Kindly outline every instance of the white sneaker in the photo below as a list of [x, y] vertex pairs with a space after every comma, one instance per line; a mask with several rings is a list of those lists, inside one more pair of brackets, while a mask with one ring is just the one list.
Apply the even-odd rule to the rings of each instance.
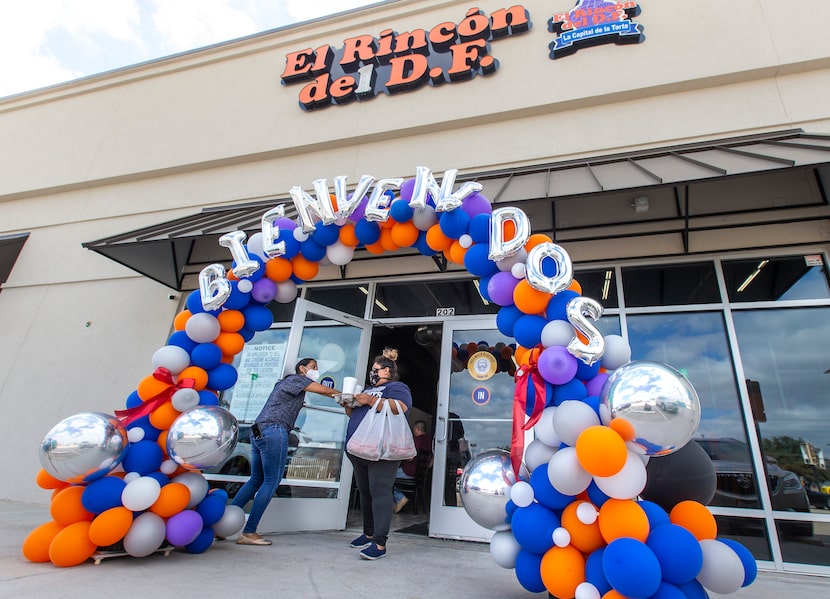
[[408, 502], [408, 498], [404, 496], [401, 500], [396, 503], [394, 507], [394, 513], [399, 513]]

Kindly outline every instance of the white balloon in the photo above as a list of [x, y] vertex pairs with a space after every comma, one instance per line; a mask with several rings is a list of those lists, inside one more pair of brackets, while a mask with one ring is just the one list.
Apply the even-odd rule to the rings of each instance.
[[526, 266], [522, 263], [517, 263], [512, 266], [510, 270], [511, 274], [517, 279], [525, 279], [527, 271]]
[[177, 470], [179, 465], [175, 461], [171, 459], [165, 459], [161, 464], [159, 470], [164, 474], [168, 476], [172, 474]]
[[233, 505], [226, 505], [223, 516], [212, 527], [216, 536], [226, 537], [230, 537], [240, 532], [244, 526], [245, 522], [245, 513], [241, 507]]
[[570, 446], [575, 446], [577, 438], [586, 429], [600, 424], [600, 420], [596, 412], [588, 404], [578, 400], [568, 400], [563, 402], [558, 406], [553, 418], [553, 425], [557, 434], [564, 443]]
[[592, 584], [588, 582], [582, 582], [576, 587], [574, 599], [600, 599], [601, 595], [598, 589]]
[[219, 322], [213, 315], [206, 313], [197, 313], [189, 317], [185, 324], [185, 332], [190, 339], [198, 343], [208, 343], [213, 341], [218, 337], [221, 332], [221, 326]]
[[437, 216], [433, 207], [427, 204], [424, 208], [416, 209], [413, 211], [412, 221], [416, 228], [421, 231], [427, 231], [432, 226], [438, 222]]
[[247, 248], [249, 253], [259, 257], [266, 262], [271, 258], [265, 253], [263, 246], [263, 236], [261, 232], [257, 232], [249, 237], [247, 243]]
[[295, 240], [301, 243], [305, 241], [309, 238], [309, 234], [303, 231], [302, 227], [298, 227], [293, 230], [293, 236]]
[[575, 336], [575, 331], [572, 325], [566, 321], [557, 319], [549, 322], [543, 327], [541, 335], [541, 342], [544, 347], [559, 346], [566, 347]]
[[526, 447], [523, 461], [531, 472], [541, 465], [548, 463], [550, 459], [559, 447], [555, 448], [548, 446], [536, 438], [530, 443]]
[[130, 555], [134, 557], [144, 557], [150, 555], [160, 547], [164, 541], [166, 532], [165, 521], [159, 516], [152, 512], [145, 512], [137, 517], [133, 522], [123, 540], [124, 550]]
[[154, 370], [160, 367], [167, 369], [171, 374], [176, 375], [189, 366], [190, 366], [190, 355], [186, 350], [178, 346], [167, 345], [158, 349], [153, 355], [151, 363]]
[[179, 412], [183, 412], [198, 405], [200, 400], [199, 392], [194, 389], [190, 388], [182, 388], [175, 391], [171, 399], [172, 407]]
[[534, 491], [530, 484], [524, 481], [518, 481], [510, 487], [510, 499], [519, 507], [526, 507], [532, 504], [534, 499]]
[[122, 505], [131, 511], [138, 512], [146, 510], [155, 503], [159, 496], [161, 488], [160, 483], [154, 478], [147, 476], [141, 476], [128, 482], [122, 491], [121, 498]]
[[275, 295], [275, 300], [280, 303], [289, 303], [295, 299], [296, 299], [298, 292], [296, 283], [289, 279], [285, 281], [278, 283], [276, 297]]
[[123, 478], [123, 482], [124, 481], [126, 485], [142, 476], [137, 472], [127, 472]]
[[472, 237], [468, 234], [463, 234], [458, 238], [459, 244], [462, 248], [468, 248], [472, 246], [473, 242]]
[[144, 429], [139, 426], [135, 426], [127, 431], [127, 436], [130, 443], [136, 443], [144, 439], [145, 433]]
[[351, 262], [354, 255], [354, 248], [346, 245], [339, 241], [327, 247], [326, 252], [326, 257], [333, 265], [343, 266]]
[[241, 292], [246, 293], [250, 293], [253, 287], [253, 282], [249, 279], [241, 279], [238, 283], [237, 287]]
[[[209, 486], [208, 482], [202, 474], [198, 472], [186, 472], [174, 477], [171, 481], [183, 484], [190, 490], [190, 499], [186, 507], [193, 508], [201, 502], [207, 494], [209, 490]], [[229, 536], [227, 535], [219, 535], [222, 536]]]
[[521, 548], [519, 544], [516, 540], [511, 530], [506, 530], [502, 531], [497, 531], [492, 537], [490, 541], [490, 553], [496, 563], [502, 568], [511, 569], [515, 568], [516, 558]]
[[527, 257], [527, 252], [525, 249], [521, 249], [511, 256], [495, 261], [498, 269], [503, 272], [511, 271], [513, 266], [516, 264], [524, 264]]
[[558, 449], [562, 442], [559, 436], [557, 435], [553, 425], [553, 418], [557, 408], [553, 406], [545, 408], [533, 428], [536, 438], [546, 445]]
[[717, 540], [705, 539], [699, 541], [703, 556], [703, 563], [701, 569], [696, 578], [705, 588], [715, 593], [727, 595], [733, 593], [740, 589], [745, 577], [745, 571], [739, 556], [727, 545]]
[[647, 480], [647, 473], [645, 465], [638, 455], [629, 450], [625, 465], [617, 474], [609, 477], [593, 477], [597, 487], [605, 494], [615, 499], [635, 499], [645, 487]]
[[631, 348], [624, 338], [619, 335], [610, 334], [605, 336], [605, 345], [601, 360], [601, 365], [607, 370], [614, 370], [631, 361]]
[[599, 408], [600, 417], [601, 423], [605, 426], [609, 426], [612, 419], [610, 408], [604, 403], [600, 403]]
[[566, 547], [570, 544], [571, 540], [571, 536], [568, 530], [562, 527], [557, 527], [554, 531], [552, 535], [552, 539], [554, 543], [557, 547]]
[[573, 496], [579, 494], [588, 487], [592, 479], [591, 474], [584, 470], [579, 463], [575, 447], [566, 447], [556, 452], [551, 459], [548, 466], [548, 476], [552, 486], [562, 494]]
[[585, 501], [577, 505], [576, 513], [577, 519], [582, 523], [586, 525], [591, 525], [597, 520], [599, 513], [595, 506], [589, 502]]

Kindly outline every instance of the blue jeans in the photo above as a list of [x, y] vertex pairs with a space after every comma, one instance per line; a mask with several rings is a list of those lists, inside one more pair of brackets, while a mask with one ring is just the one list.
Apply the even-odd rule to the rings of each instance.
[[[393, 487], [393, 500], [395, 504], [401, 501], [406, 495], [395, 487]], [[396, 479], [414, 479], [414, 477], [409, 475], [405, 473], [401, 467], [399, 467], [396, 474]]]
[[272, 424], [261, 426], [261, 438], [252, 440], [251, 476], [235, 496], [231, 504], [242, 507], [253, 497], [254, 499], [250, 513], [243, 532], [248, 533], [256, 532], [259, 522], [283, 476], [288, 452], [289, 430], [283, 425]]

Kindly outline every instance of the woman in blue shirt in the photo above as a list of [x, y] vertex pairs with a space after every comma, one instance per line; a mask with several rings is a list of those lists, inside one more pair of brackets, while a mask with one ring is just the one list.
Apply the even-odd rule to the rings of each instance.
[[[370, 461], [347, 453], [352, 464], [359, 493], [363, 520], [363, 534], [350, 543], [352, 547], [361, 548], [360, 557], [373, 561], [386, 555], [386, 543], [391, 523], [393, 504], [392, 490], [400, 461]], [[370, 409], [382, 410], [384, 403], [388, 403], [393, 413], [405, 413], [413, 406], [410, 388], [398, 380], [397, 350], [386, 348], [382, 355], [375, 358], [368, 379], [370, 387], [354, 396], [360, 406], [345, 409], [349, 417], [346, 438], [346, 444]]]

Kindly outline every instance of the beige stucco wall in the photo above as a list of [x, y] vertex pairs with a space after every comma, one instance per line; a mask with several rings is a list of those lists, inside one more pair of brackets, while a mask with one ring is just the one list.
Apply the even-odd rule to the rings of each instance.
[[287, 53], [326, 44], [338, 47], [349, 36], [432, 27], [443, 21], [459, 22], [473, 5], [488, 13], [509, 5], [493, 0], [465, 3], [430, 0], [403, 0], [337, 17], [0, 100], [0, 234], [26, 231], [32, 233], [0, 296], [0, 403], [4, 410], [0, 450], [7, 457], [0, 499], [48, 502], [48, 495], [34, 485], [37, 443], [57, 420], [80, 411], [116, 409], [149, 369], [152, 353], [163, 344], [178, 306], [166, 288], [81, 247], [84, 242], [191, 214], [203, 207], [282, 195], [295, 184], [310, 188], [313, 179], [347, 176], [407, 177], [421, 164], [439, 174], [448, 168], [475, 171], [791, 128], [830, 134], [830, 41], [824, 31], [830, 8], [824, 0], [802, 0], [796, 19], [771, 0], [702, 0], [692, 3], [642, 0], [639, 21], [645, 28], [646, 42], [630, 46], [602, 45], [553, 61], [548, 56], [547, 19], [555, 12], [573, 9], [573, 0], [524, 1], [534, 25], [529, 32], [491, 42], [490, 51], [501, 65], [492, 76], [308, 112], [301, 111], [296, 98], [303, 84], [282, 86], [279, 79]]

